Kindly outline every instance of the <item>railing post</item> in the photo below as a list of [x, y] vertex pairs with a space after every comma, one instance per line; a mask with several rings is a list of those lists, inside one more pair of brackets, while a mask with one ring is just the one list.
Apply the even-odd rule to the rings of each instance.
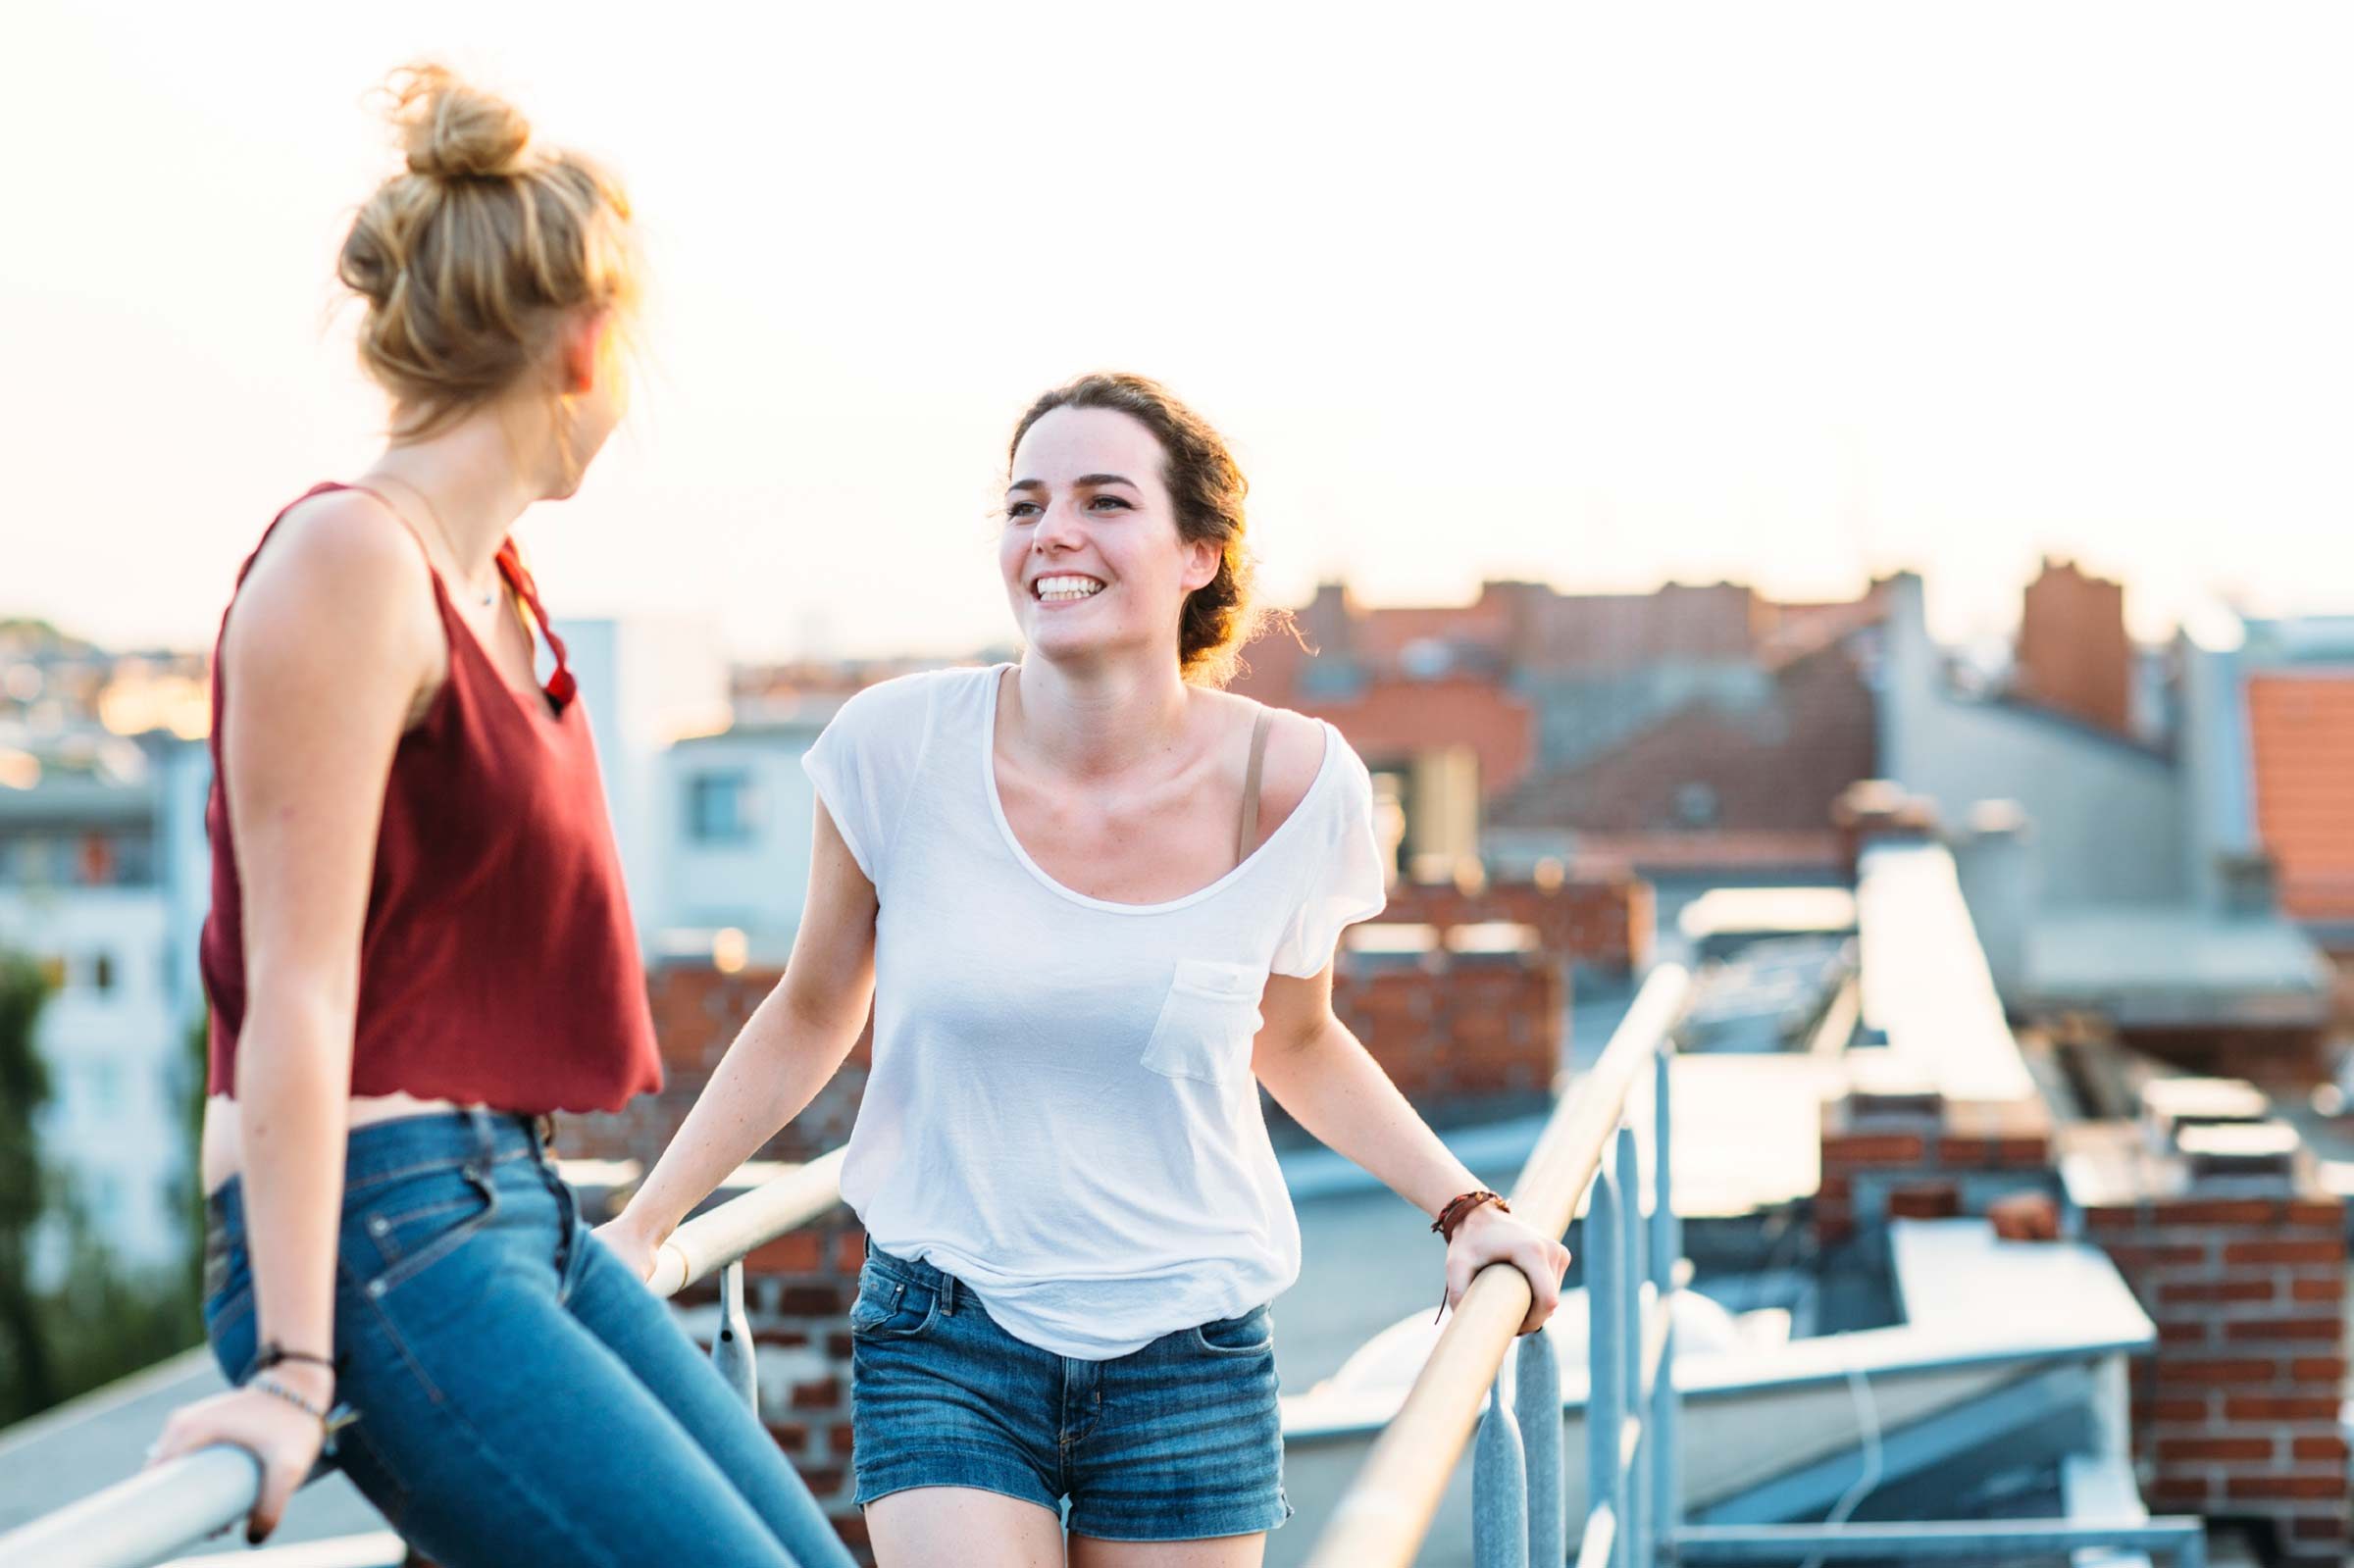
[[1501, 1375], [1494, 1384], [1477, 1434], [1473, 1464], [1473, 1561], [1476, 1568], [1528, 1568], [1528, 1491], [1523, 1443], [1512, 1413], [1503, 1403]]
[[1589, 1310], [1589, 1391], [1586, 1415], [1588, 1507], [1606, 1503], [1621, 1526], [1615, 1533], [1610, 1561], [1620, 1568], [1625, 1564], [1625, 1497], [1618, 1449], [1626, 1412], [1624, 1334], [1621, 1274], [1626, 1256], [1620, 1233], [1625, 1224], [1615, 1164], [1606, 1158], [1595, 1182], [1586, 1219], [1585, 1277]]
[[1564, 1429], [1559, 1361], [1549, 1334], [1542, 1331], [1521, 1338], [1515, 1357], [1515, 1410], [1524, 1453], [1528, 1499], [1527, 1550], [1529, 1563], [1559, 1568], [1566, 1561], [1566, 1533], [1563, 1461]]
[[[1646, 1278], [1646, 1238], [1638, 1139], [1632, 1125], [1621, 1125], [1614, 1135], [1611, 1152], [1624, 1203], [1622, 1231], [1621, 1323], [1624, 1342], [1626, 1406], [1638, 1416], [1639, 1442], [1649, 1442], [1643, 1382], [1647, 1327], [1642, 1290]], [[1648, 1568], [1651, 1535], [1644, 1474], [1645, 1451], [1639, 1447], [1622, 1474], [1620, 1500], [1622, 1505], [1621, 1561]]]
[[744, 1305], [742, 1263], [739, 1261], [727, 1265], [720, 1274], [720, 1315], [711, 1354], [720, 1374], [755, 1413], [759, 1413], [755, 1354]]
[[1651, 1278], [1660, 1300], [1667, 1305], [1665, 1342], [1648, 1411], [1649, 1487], [1652, 1509], [1653, 1562], [1671, 1566], [1676, 1561], [1675, 1533], [1681, 1528], [1680, 1401], [1673, 1377], [1676, 1343], [1672, 1302], [1676, 1268], [1681, 1259], [1681, 1226], [1672, 1208], [1670, 1086], [1672, 1075], [1672, 1048], [1663, 1042], [1655, 1060], [1654, 1214], [1652, 1224]]

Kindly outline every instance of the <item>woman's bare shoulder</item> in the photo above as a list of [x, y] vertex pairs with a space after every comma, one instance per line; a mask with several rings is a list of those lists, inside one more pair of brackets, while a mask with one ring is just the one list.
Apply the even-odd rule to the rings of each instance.
[[1260, 788], [1260, 820], [1262, 836], [1275, 831], [1304, 801], [1322, 769], [1328, 733], [1322, 721], [1294, 711], [1259, 704], [1237, 696], [1232, 699], [1245, 711], [1239, 722], [1246, 734], [1260, 711], [1269, 714], [1270, 720]]

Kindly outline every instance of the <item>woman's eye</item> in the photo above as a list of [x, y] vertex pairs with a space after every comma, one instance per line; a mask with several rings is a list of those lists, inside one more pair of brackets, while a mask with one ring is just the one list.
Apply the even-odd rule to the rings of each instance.
[[1099, 494], [1091, 499], [1091, 507], [1111, 507], [1125, 509], [1131, 505], [1123, 497], [1107, 494]]
[[1005, 510], [1009, 521], [1026, 521], [1036, 516], [1039, 509], [1036, 503], [1024, 501], [1010, 503]]

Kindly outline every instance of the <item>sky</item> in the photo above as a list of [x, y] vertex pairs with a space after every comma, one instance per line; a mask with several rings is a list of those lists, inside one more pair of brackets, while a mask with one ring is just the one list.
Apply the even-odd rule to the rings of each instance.
[[993, 556], [1006, 434], [1035, 393], [1089, 368], [1155, 375], [1225, 430], [1253, 482], [1252, 528], [1270, 596], [1291, 603], [1337, 576], [1369, 602], [1455, 602], [1494, 576], [1605, 591], [1733, 578], [1782, 597], [1845, 596], [1899, 566], [1927, 574], [1933, 625], [1955, 639], [1998, 632], [2046, 551], [2126, 581], [2133, 629], [2154, 637], [2211, 594], [2266, 612], [2354, 609], [2354, 12], [2330, 6], [2014, 5], [123, 5], [16, 0], [0, 16], [0, 52], [18, 63], [0, 111], [0, 606], [119, 646], [208, 641], [236, 565], [280, 504], [373, 457], [384, 410], [357, 370], [331, 265], [353, 209], [397, 162], [367, 90], [403, 60], [435, 57], [513, 96], [546, 138], [599, 155], [629, 183], [654, 273], [634, 412], [574, 500], [528, 513], [519, 529], [557, 612], [695, 615], [744, 657], [961, 651], [1010, 633]]

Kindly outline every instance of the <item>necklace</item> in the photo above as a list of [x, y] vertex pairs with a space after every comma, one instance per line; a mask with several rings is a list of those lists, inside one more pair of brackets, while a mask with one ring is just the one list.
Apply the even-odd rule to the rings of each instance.
[[[431, 499], [420, 488], [395, 475], [380, 472], [373, 476], [380, 481], [389, 481], [417, 499], [424, 508], [436, 533], [454, 564], [459, 556], [451, 535]], [[492, 586], [476, 590], [470, 582], [465, 585], [469, 593], [479, 593], [479, 603], [487, 609], [494, 601], [497, 592], [494, 567], [494, 581]]]

